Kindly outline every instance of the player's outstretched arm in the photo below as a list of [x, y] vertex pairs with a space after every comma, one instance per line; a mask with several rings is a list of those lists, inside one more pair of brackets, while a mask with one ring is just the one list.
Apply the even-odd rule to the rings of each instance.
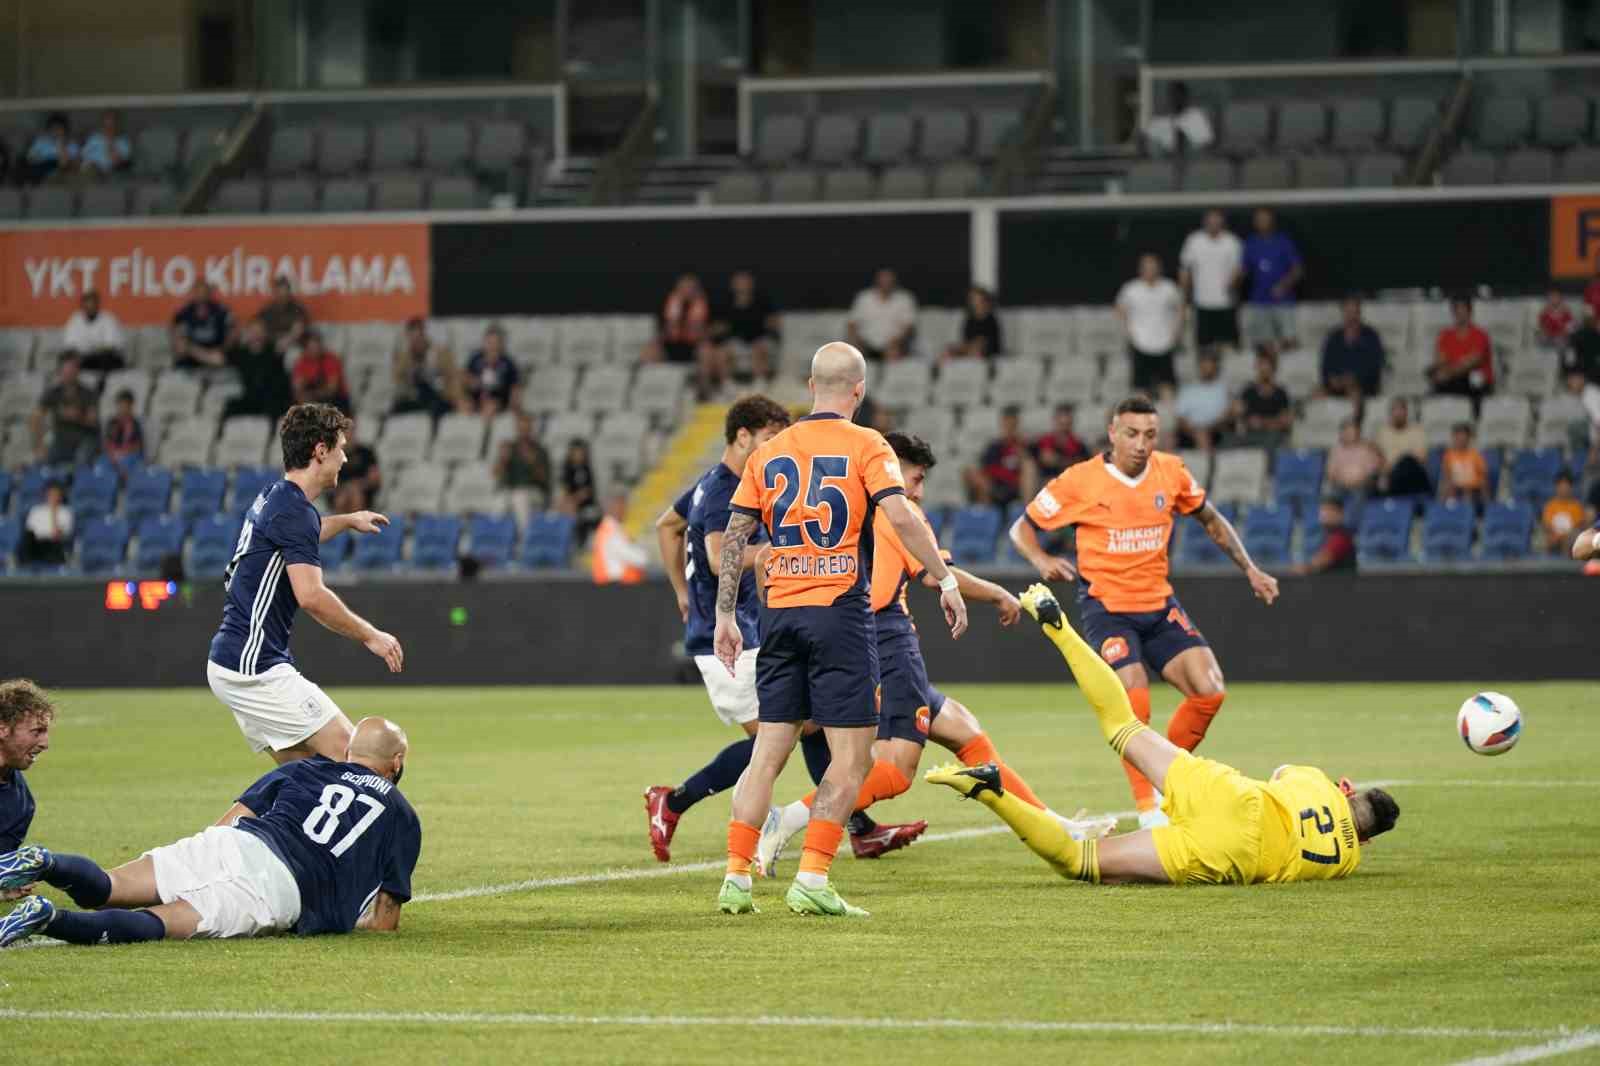
[[389, 519], [383, 514], [371, 511], [359, 511], [346, 514], [326, 516], [321, 523], [319, 541], [325, 543], [346, 530], [368, 534], [375, 534], [389, 524]]
[[731, 516], [721, 539], [718, 554], [718, 591], [716, 601], [716, 624], [714, 638], [714, 652], [732, 676], [735, 672], [736, 662], [742, 650], [742, 637], [735, 616], [738, 594], [743, 570], [746, 564], [745, 548], [755, 528], [756, 518], [752, 515], [736, 511]]
[[403, 649], [395, 637], [378, 629], [349, 609], [337, 595], [324, 584], [322, 567], [309, 564], [290, 564], [286, 567], [298, 605], [327, 629], [361, 643], [372, 653], [385, 661], [392, 673], [399, 673], [403, 667]]
[[686, 545], [687, 521], [670, 505], [662, 513], [655, 522], [658, 545], [665, 573], [674, 592], [681, 619], [687, 621], [689, 604], [686, 571]]
[[[1021, 616], [1021, 606], [1016, 597], [999, 585], [976, 576], [958, 567], [950, 566], [949, 571], [956, 577], [961, 594], [967, 600], [996, 604], [1002, 626], [1012, 626]], [[929, 588], [938, 588], [938, 581], [925, 571], [922, 576], [922, 583]]]
[[1070, 560], [1046, 552], [1040, 543], [1034, 527], [1025, 514], [1018, 517], [1009, 531], [1009, 538], [1018, 551], [1037, 571], [1044, 581], [1075, 581], [1078, 575]]
[[398, 930], [401, 908], [401, 903], [385, 891], [380, 890], [374, 898], [373, 902], [357, 922], [356, 929], [371, 931], [393, 932]]
[[1581, 561], [1590, 559], [1600, 553], [1600, 529], [1591, 529], [1581, 533], [1575, 538], [1571, 550], [1571, 554], [1574, 559]]
[[1256, 596], [1266, 604], [1271, 605], [1278, 596], [1278, 583], [1276, 579], [1258, 568], [1250, 557], [1236, 530], [1228, 520], [1208, 501], [1193, 515], [1209, 536], [1245, 574]]
[[883, 498], [879, 503], [905, 547], [924, 568], [925, 573], [933, 578], [940, 590], [941, 603], [953, 638], [958, 638], [967, 630], [967, 611], [958, 580], [945, 563], [939, 550], [935, 537], [925, 521], [919, 517], [903, 494], [893, 494]]

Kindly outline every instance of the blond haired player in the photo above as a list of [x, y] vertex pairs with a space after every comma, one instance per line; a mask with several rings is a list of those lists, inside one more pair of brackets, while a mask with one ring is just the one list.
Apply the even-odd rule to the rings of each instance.
[[[1206, 501], [1206, 494], [1178, 456], [1156, 450], [1160, 422], [1154, 404], [1141, 394], [1116, 404], [1108, 427], [1109, 449], [1105, 454], [1069, 467], [1041, 490], [1009, 532], [1014, 545], [1046, 581], [1079, 581], [1080, 624], [1088, 641], [1120, 677], [1139, 721], [1150, 720], [1149, 667], [1185, 696], [1168, 725], [1167, 739], [1189, 752], [1199, 745], [1226, 695], [1216, 656], [1174, 595], [1168, 579], [1168, 546], [1175, 515], [1193, 515], [1211, 539], [1244, 571], [1256, 596], [1269, 605], [1278, 597], [1278, 581], [1255, 566], [1231, 523]], [[1152, 785], [1132, 764], [1124, 763], [1143, 829], [1166, 821]], [[1057, 530], [1070, 525], [1077, 527], [1077, 564], [1046, 552], [1040, 544], [1036, 530]]]
[[1063, 877], [1095, 883], [1139, 882], [1181, 884], [1286, 882], [1343, 878], [1358, 869], [1363, 843], [1395, 826], [1400, 810], [1390, 794], [1375, 788], [1358, 791], [1310, 766], [1282, 766], [1265, 782], [1254, 780], [1223, 764], [1193, 756], [1140, 723], [1117, 676], [1075, 632], [1046, 586], [1035, 584], [1022, 595], [1021, 603], [1064, 657], [1112, 749], [1162, 787], [1170, 824], [1103, 839], [1074, 840], [1058, 819], [1005, 790], [997, 766], [947, 766], [928, 772], [926, 780], [949, 786], [992, 809], [1035, 852]]

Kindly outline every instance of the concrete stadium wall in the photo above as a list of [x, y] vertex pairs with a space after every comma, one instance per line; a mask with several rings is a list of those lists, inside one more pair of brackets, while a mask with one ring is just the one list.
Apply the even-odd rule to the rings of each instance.
[[[1269, 609], [1254, 602], [1243, 579], [1182, 577], [1177, 586], [1185, 606], [1217, 651], [1225, 672], [1232, 681], [1494, 681], [1600, 677], [1589, 626], [1597, 583], [1559, 573], [1529, 575], [1336, 577], [1285, 581], [1281, 602]], [[394, 678], [368, 652], [300, 618], [293, 648], [305, 674], [326, 685], [668, 683], [688, 675], [673, 649], [682, 632], [665, 582], [602, 589], [577, 580], [386, 583], [341, 586], [351, 607], [399, 636], [406, 648], [406, 672]], [[221, 615], [221, 588], [194, 587], [154, 610], [106, 611], [103, 583], [6, 587], [0, 636], [0, 677], [31, 676], [51, 686], [203, 686], [205, 650]], [[924, 621], [924, 645], [935, 682], [1061, 681], [1064, 669], [1053, 651], [1029, 633], [1001, 631], [987, 608], [977, 608], [970, 634], [954, 644], [940, 631], [933, 594], [918, 589], [913, 607]]]

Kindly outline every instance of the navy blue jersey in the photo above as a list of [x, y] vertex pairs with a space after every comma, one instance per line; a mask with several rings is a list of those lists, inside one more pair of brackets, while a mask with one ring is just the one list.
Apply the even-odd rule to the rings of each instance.
[[25, 841], [36, 809], [35, 802], [20, 770], [12, 769], [8, 776], [0, 779], [0, 853], [13, 851], [21, 847]]
[[247, 512], [232, 559], [224, 574], [227, 595], [221, 626], [210, 645], [209, 659], [221, 667], [247, 675], [261, 674], [277, 664], [294, 662], [288, 644], [298, 604], [284, 571], [288, 564], [321, 565], [319, 552], [321, 517], [298, 486], [283, 478], [265, 488]]
[[358, 764], [336, 762], [319, 755], [285, 764], [261, 778], [237, 799], [256, 815], [238, 820], [237, 828], [261, 839], [288, 867], [300, 889], [301, 913], [293, 931], [302, 935], [350, 931], [380, 889], [401, 903], [411, 898], [411, 878], [420, 852], [421, 832], [417, 815], [393, 783]]
[[[674, 510], [688, 522], [686, 575], [689, 592], [689, 613], [686, 627], [685, 650], [688, 655], [708, 655], [714, 652], [715, 606], [719, 581], [719, 560], [709, 560], [706, 549], [706, 533], [724, 533], [730, 516], [730, 502], [740, 480], [740, 474], [719, 462], [675, 502]], [[760, 645], [759, 604], [754, 573], [748, 570], [742, 574], [735, 614], [746, 650]], [[763, 543], [767, 537], [759, 525], [751, 537], [751, 543]]]

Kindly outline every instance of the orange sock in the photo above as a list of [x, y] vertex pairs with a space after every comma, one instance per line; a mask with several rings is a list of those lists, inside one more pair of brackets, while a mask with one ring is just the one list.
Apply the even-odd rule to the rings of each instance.
[[736, 820], [730, 820], [728, 832], [728, 855], [727, 874], [749, 876], [753, 859], [756, 853], [760, 830], [755, 826]]
[[[893, 765], [883, 761], [875, 761], [864, 781], [858, 794], [854, 811], [858, 812], [866, 809], [876, 802], [892, 798], [910, 789], [910, 781]], [[808, 809], [812, 806], [816, 793], [814, 789], [800, 800]]]
[[1213, 695], [1188, 697], [1180, 704], [1169, 723], [1167, 736], [1172, 743], [1188, 751], [1193, 751], [1205, 737], [1209, 726], [1225, 699], [1225, 692]]
[[1041, 809], [1046, 808], [1022, 778], [1008, 767], [1000, 758], [993, 744], [986, 734], [980, 733], [957, 752], [957, 757], [964, 765], [971, 766], [993, 762], [999, 767], [1004, 791], [1014, 794], [1031, 805]]
[[843, 836], [844, 828], [842, 823], [812, 817], [808, 824], [804, 841], [804, 846], [798, 872], [820, 875], [826, 877]]
[[[1155, 799], [1153, 786], [1132, 764], [1124, 760], [1122, 765], [1130, 784], [1137, 811], [1143, 812], [1155, 809], [1157, 805]], [[1128, 695], [1133, 712], [1140, 721], [1148, 725], [1151, 715], [1150, 690], [1146, 687], [1128, 690]]]

